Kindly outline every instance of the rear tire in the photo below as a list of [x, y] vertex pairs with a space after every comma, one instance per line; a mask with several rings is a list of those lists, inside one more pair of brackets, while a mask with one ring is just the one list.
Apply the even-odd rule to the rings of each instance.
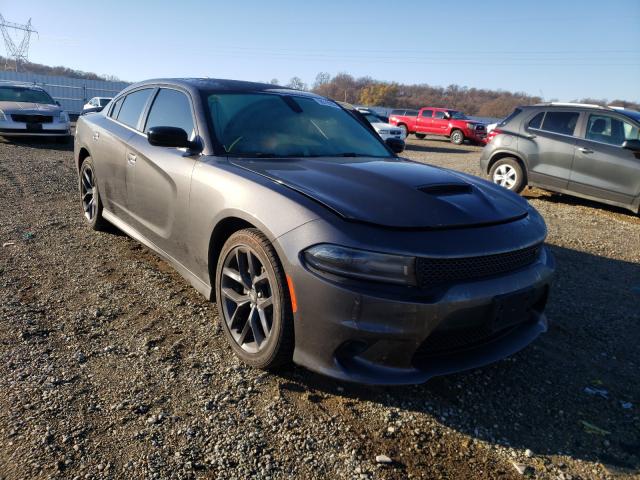
[[415, 133], [415, 136], [419, 139], [424, 139], [426, 136], [426, 134], [420, 133]]
[[459, 145], [463, 144], [465, 139], [464, 134], [461, 130], [456, 129], [451, 132], [450, 137], [450, 141], [454, 144]]
[[526, 185], [526, 176], [519, 161], [513, 157], [505, 157], [495, 162], [490, 170], [489, 175], [492, 182], [516, 193], [520, 193]]
[[85, 220], [91, 229], [98, 231], [104, 230], [108, 224], [102, 216], [103, 206], [98, 187], [95, 171], [91, 157], [87, 157], [83, 162], [80, 169], [79, 180], [79, 187], [82, 206]]
[[219, 256], [215, 282], [217, 305], [221, 323], [228, 341], [235, 354], [244, 362], [254, 367], [262, 369], [274, 369], [290, 363], [293, 355], [294, 341], [293, 315], [286, 277], [275, 250], [265, 235], [255, 228], [237, 231], [226, 241]]

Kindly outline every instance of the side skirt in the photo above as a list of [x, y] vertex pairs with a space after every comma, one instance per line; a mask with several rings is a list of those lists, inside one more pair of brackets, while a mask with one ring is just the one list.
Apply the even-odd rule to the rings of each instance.
[[103, 209], [103, 217], [119, 229], [135, 240], [141, 243], [151, 250], [155, 252], [172, 265], [177, 272], [184, 278], [197, 290], [210, 300], [212, 287], [202, 280], [173, 257], [158, 247], [152, 242], [142, 235], [136, 230], [121, 220], [108, 210]]

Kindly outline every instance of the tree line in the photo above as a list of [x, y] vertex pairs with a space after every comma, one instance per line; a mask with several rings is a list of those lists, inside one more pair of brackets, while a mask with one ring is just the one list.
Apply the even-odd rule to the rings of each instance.
[[[62, 76], [72, 78], [88, 80], [120, 81], [120, 79], [112, 75], [99, 75], [95, 73], [78, 70], [62, 66], [50, 66], [42, 64], [30, 62], [22, 63], [19, 64], [18, 71], [21, 73], [29, 73], [56, 76]], [[15, 60], [0, 56], [0, 70], [5, 71], [16, 71]]]
[[[302, 90], [307, 90], [340, 101], [361, 105], [397, 108], [419, 108], [424, 106], [447, 107], [460, 110], [470, 115], [501, 118], [507, 115], [517, 106], [539, 103], [544, 100], [540, 97], [518, 92], [472, 88], [452, 84], [446, 87], [433, 86], [426, 84], [407, 85], [394, 82], [385, 82], [366, 77], [356, 78], [346, 73], [340, 73], [332, 77], [328, 73], [322, 72], [317, 75], [314, 83], [310, 87], [297, 77], [293, 77], [286, 86]], [[640, 111], [640, 103], [617, 99], [613, 100], [585, 98], [573, 100], [576, 102], [620, 106]], [[279, 84], [278, 79], [272, 79], [270, 83]]]

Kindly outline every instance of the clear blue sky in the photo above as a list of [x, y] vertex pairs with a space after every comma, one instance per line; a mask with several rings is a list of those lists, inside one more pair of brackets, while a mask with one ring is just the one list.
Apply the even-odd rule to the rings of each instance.
[[105, 0], [101, 1], [0, 0], [0, 11], [7, 20], [23, 23], [30, 18], [40, 35], [32, 38], [31, 61], [114, 75], [132, 81], [161, 76], [204, 76], [264, 81], [277, 77], [283, 85], [294, 75], [311, 84], [320, 70], [334, 75], [341, 72], [389, 81], [442, 85], [457, 84], [472, 87], [522, 91], [549, 99], [569, 100], [581, 97], [640, 100], [640, 0], [524, 1], [479, 0], [450, 2], [446, 1], [311, 0], [285, 1]]

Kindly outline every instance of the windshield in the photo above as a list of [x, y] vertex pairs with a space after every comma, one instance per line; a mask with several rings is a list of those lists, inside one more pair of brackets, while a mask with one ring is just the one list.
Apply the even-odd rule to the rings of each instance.
[[318, 97], [264, 93], [212, 93], [206, 98], [216, 138], [227, 153], [238, 156], [271, 157], [361, 156], [390, 157], [389, 152], [376, 136], [351, 115], [330, 100]]
[[463, 120], [467, 119], [467, 117], [464, 113], [457, 111], [448, 111], [449, 115], [450, 115], [451, 119]]
[[45, 104], [55, 104], [55, 102], [48, 93], [42, 90], [28, 87], [17, 87], [14, 86], [10, 87], [0, 87], [0, 101], [8, 101], [21, 102]]
[[103, 98], [99, 99], [99, 105], [102, 107], [106, 106], [109, 102], [110, 102], [111, 98]]

